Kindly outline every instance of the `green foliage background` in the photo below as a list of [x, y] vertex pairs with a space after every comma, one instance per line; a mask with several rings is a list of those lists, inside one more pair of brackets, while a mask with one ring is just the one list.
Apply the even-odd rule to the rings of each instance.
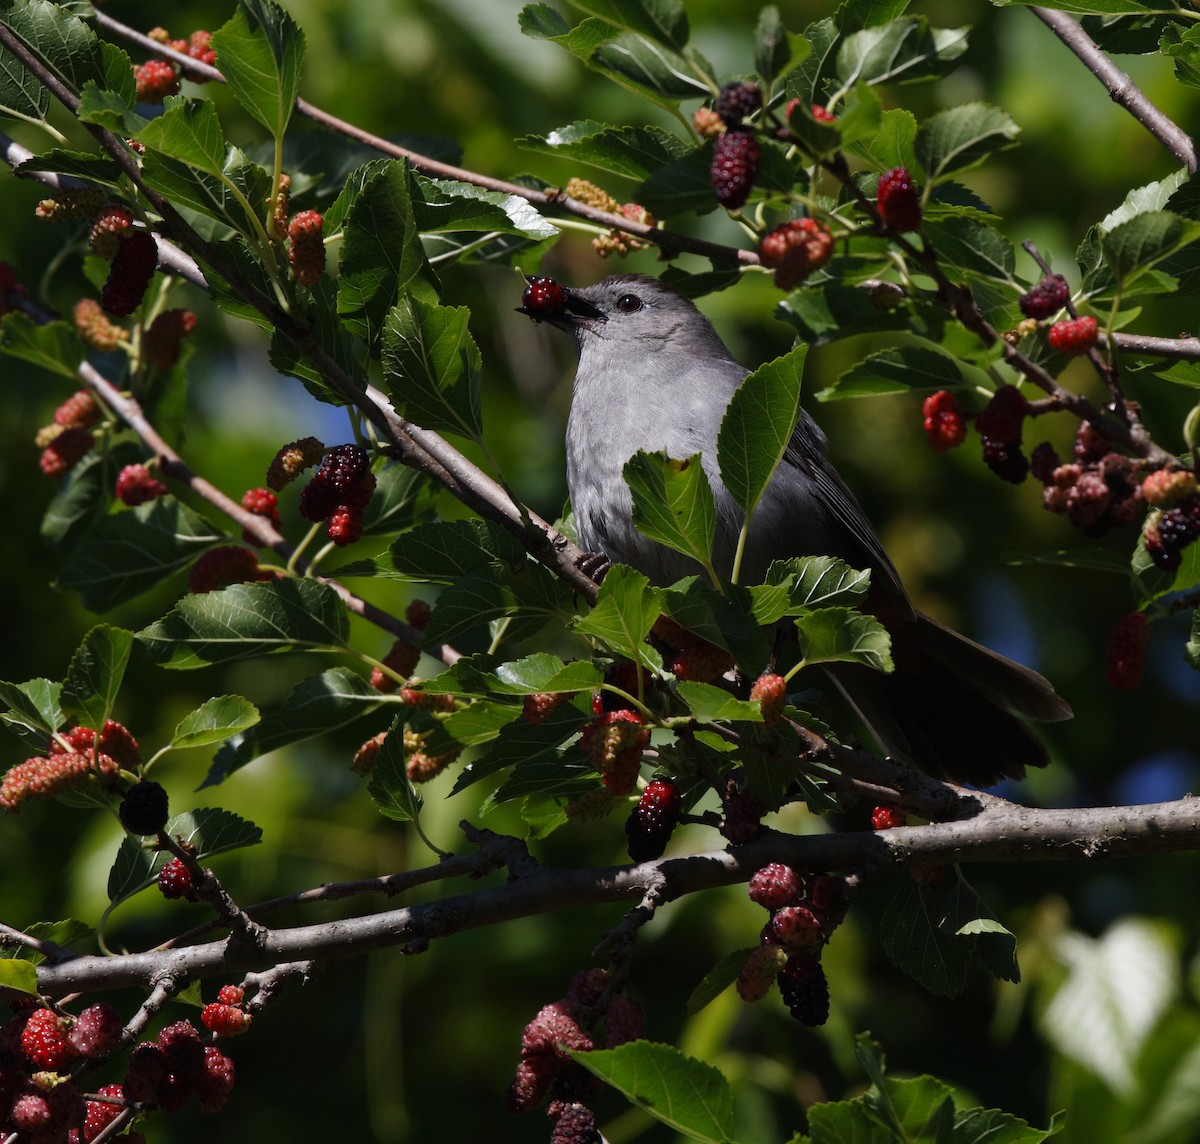
[[[773, 999], [751, 1008], [728, 992], [694, 1019], [681, 1016], [688, 992], [721, 955], [752, 943], [762, 918], [737, 889], [670, 906], [643, 935], [630, 988], [650, 1013], [650, 1035], [717, 1064], [736, 1082], [741, 1140], [782, 1140], [803, 1126], [802, 1105], [850, 1093], [860, 1081], [852, 1034], [868, 1027], [887, 1049], [891, 1070], [936, 1073], [980, 1101], [1044, 1124], [1057, 1107], [1069, 1108], [1064, 1142], [1186, 1144], [1200, 1115], [1200, 1026], [1190, 965], [1197, 943], [1191, 856], [1111, 864], [980, 868], [970, 876], [1018, 936], [1025, 982], [1017, 987], [978, 980], [957, 1000], [933, 998], [889, 964], [875, 937], [881, 911], [900, 886], [886, 881], [867, 888], [827, 954], [834, 1014], [824, 1030], [801, 1030]], [[1004, 486], [983, 467], [976, 442], [943, 458], [925, 448], [916, 397], [847, 401], [816, 409], [839, 467], [872, 516], [920, 606], [1048, 674], [1077, 711], [1075, 721], [1048, 730], [1057, 765], [1031, 779], [1021, 797], [1062, 806], [1176, 797], [1197, 781], [1196, 679], [1181, 659], [1185, 630], [1157, 626], [1147, 678], [1135, 692], [1115, 694], [1103, 686], [1104, 641], [1131, 601], [1122, 577], [1006, 563], [1006, 556], [1081, 544], [1062, 518], [1043, 512], [1035, 485]], [[328, 967], [233, 1046], [240, 1084], [216, 1131], [222, 1139], [544, 1140], [548, 1126], [508, 1117], [501, 1107], [524, 1023], [587, 961], [594, 940], [621, 916], [616, 908], [535, 918], [447, 940], [416, 957], [394, 951]], [[420, 139], [416, 148], [504, 178], [527, 171], [556, 182], [577, 173], [515, 146], [514, 140], [584, 117], [634, 123], [655, 119], [654, 110], [517, 30], [518, 0], [302, 0], [286, 5], [309, 39], [303, 96], [368, 131]], [[943, 82], [887, 92], [922, 115], [978, 97], [1004, 107], [1023, 128], [1018, 145], [966, 180], [995, 208], [1010, 239], [1032, 238], [1076, 284], [1071, 254], [1087, 227], [1120, 204], [1129, 188], [1169, 174], [1176, 164], [1026, 8], [950, 2], [917, 5], [936, 25], [974, 24], [970, 51]], [[370, 876], [430, 860], [410, 829], [378, 818], [346, 764], [361, 738], [352, 732], [255, 762], [228, 781], [220, 800], [263, 826], [268, 845], [217, 860], [216, 870], [244, 903], [326, 881]], [[515, 314], [522, 283], [511, 271], [467, 266], [446, 271], [446, 300], [469, 306], [486, 367], [486, 438], [520, 496], [552, 518], [565, 500], [561, 438], [569, 399], [569, 346]], [[71, 594], [46, 589], [58, 570], [37, 529], [54, 486], [38, 472], [34, 436], [67, 389], [6, 358], [0, 383], [0, 503], [6, 523], [0, 678], [60, 677], [81, 635], [94, 621]], [[184, 456], [232, 495], [259, 483], [276, 447], [297, 435], [349, 440], [345, 421], [269, 368], [265, 347], [184, 286], [177, 296], [200, 314]], [[11, 921], [98, 914], [119, 827], [95, 816], [34, 803], [0, 829], [0, 898]], [[136, 655], [119, 718], [152, 746], [207, 695], [240, 691], [262, 704], [284, 695], [300, 670], [286, 660], [168, 675]], [[67, 312], [84, 287], [76, 259], [58, 264], [62, 230], [33, 222], [36, 185], [0, 178], [0, 251], [46, 304]], [[787, 350], [791, 332], [771, 316], [778, 294], [763, 275], [702, 302], [741, 359], [752, 367]], [[713, 0], [688, 0], [696, 40], [724, 75], [749, 71], [754, 9]], [[1187, 130], [1200, 130], [1200, 93], [1177, 83], [1166, 60], [1120, 58], [1153, 100]], [[536, 850], [546, 861], [572, 865], [621, 860], [623, 840], [614, 822], [562, 831]], [[117, 935], [132, 948], [160, 941], [190, 908], [153, 899], [124, 907]], [[540, 270], [579, 285], [609, 273], [583, 236], [568, 236], [541, 262]], [[1150, 380], [1136, 395], [1157, 438], [1173, 449], [1187, 393]], [[447, 775], [427, 793], [427, 831], [450, 849], [479, 796], [440, 802]], [[613, 1099], [600, 1106], [609, 1140], [667, 1141], [674, 1135]], [[175, 759], [163, 778], [179, 805], [193, 805], [209, 758], [199, 750]], [[211, 1140], [215, 1123], [190, 1112], [151, 1123], [149, 1140]], [[1166, 301], [1146, 313], [1143, 332], [1169, 336], [1194, 327], [1193, 303]], [[168, 9], [173, 36], [226, 21], [228, 5], [188, 3]], [[176, 582], [105, 618], [135, 630], [156, 617], [181, 588]], [[1062, 945], [1068, 930], [1095, 938], [1129, 918], [1155, 918], [1122, 947]], [[1091, 1006], [1051, 1008], [1067, 972], [1063, 948], [1081, 951], [1072, 981], [1092, 984]], [[247, 146], [261, 137], [225, 92], [213, 91], [230, 139]], [[1131, 1060], [1125, 1077], [1074, 1060], [1081, 1039], [1109, 1046], [1112, 1059]], [[111, 14], [144, 29], [164, 20], [162, 5], [113, 0]], [[837, 350], [809, 355], [807, 393], [838, 371]], [[360, 158], [301, 124], [323, 148], [332, 177]], [[833, 6], [783, 2], [782, 18], [795, 31]], [[702, 220], [706, 236], [737, 243], [734, 225], [713, 214]], [[364, 593], [395, 609], [404, 602], [395, 586], [373, 585]], [[1060, 449], [1069, 446], [1073, 425], [1045, 420]], [[382, 655], [390, 641], [363, 628], [364, 645]], [[627, 268], [656, 273], [651, 252], [630, 258]], [[1130, 530], [1105, 541], [1124, 556], [1134, 541]], [[15, 740], [2, 742], [0, 764], [23, 757]], [[1068, 381], [1095, 388], [1081, 364]], [[485, 824], [517, 829], [499, 810]]]

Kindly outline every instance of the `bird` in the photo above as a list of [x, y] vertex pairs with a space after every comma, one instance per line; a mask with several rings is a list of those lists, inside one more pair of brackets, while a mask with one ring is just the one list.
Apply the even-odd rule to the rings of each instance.
[[[1071, 718], [1071, 709], [1043, 676], [954, 631], [915, 608], [867, 516], [827, 456], [827, 438], [811, 416], [801, 410], [783, 457], [751, 518], [739, 576], [743, 583], [760, 582], [773, 560], [807, 556], [832, 556], [872, 574], [867, 607], [889, 630], [894, 667], [890, 674], [853, 664], [827, 664], [823, 668], [884, 752], [936, 778], [983, 788], [1048, 764], [1048, 750], [1025, 721], [1052, 722]], [[731, 573], [744, 512], [722, 482], [717, 453], [718, 433], [729, 402], [749, 372], [727, 348], [714, 326], [685, 295], [653, 277], [623, 273], [582, 288], [567, 288], [549, 278], [531, 278], [520, 311], [572, 335], [578, 355], [566, 433], [567, 484], [581, 548], [639, 570], [658, 586], [701, 572], [698, 562], [642, 534], [633, 523], [632, 494], [622, 474], [626, 461], [641, 449], [683, 460], [698, 454], [713, 491], [716, 513], [713, 566], [726, 579]]]

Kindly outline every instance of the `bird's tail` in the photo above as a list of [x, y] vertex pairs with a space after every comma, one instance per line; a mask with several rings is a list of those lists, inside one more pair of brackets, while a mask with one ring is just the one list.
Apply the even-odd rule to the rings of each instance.
[[887, 753], [910, 763], [931, 776], [986, 787], [1006, 778], [1022, 778], [1027, 767], [1042, 767], [1049, 761], [1045, 746], [1022, 719], [1051, 723], [1072, 717], [1071, 709], [1043, 676], [959, 634], [919, 613], [914, 621], [892, 626], [894, 672], [888, 674], [848, 665], [831, 665], [828, 673]]

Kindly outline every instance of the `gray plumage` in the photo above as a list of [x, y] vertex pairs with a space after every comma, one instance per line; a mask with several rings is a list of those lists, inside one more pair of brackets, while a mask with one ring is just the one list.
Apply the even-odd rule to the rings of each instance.
[[[1048, 761], [1042, 744], [1013, 713], [1045, 722], [1069, 717], [1070, 709], [1043, 677], [947, 629], [913, 610], [895, 569], [858, 504], [825, 455], [825, 436], [809, 415], [802, 413], [784, 458], [751, 521], [740, 580], [756, 583], [774, 558], [830, 554], [873, 572], [871, 606], [892, 632], [896, 671], [889, 675], [844, 665], [828, 672], [890, 754], [907, 759], [932, 775], [985, 785]], [[624, 464], [637, 450], [663, 451], [678, 459], [700, 453], [716, 502], [718, 529], [713, 561], [720, 574], [729, 576], [743, 513], [721, 482], [717, 459], [717, 437], [725, 409], [748, 371], [736, 362], [709, 321], [685, 297], [654, 279], [623, 274], [569, 294], [566, 314], [549, 319], [574, 335], [579, 355], [566, 440], [568, 484], [581, 547], [640, 570], [661, 585], [701, 571], [693, 561], [643, 536], [631, 523], [631, 495], [622, 475]]]

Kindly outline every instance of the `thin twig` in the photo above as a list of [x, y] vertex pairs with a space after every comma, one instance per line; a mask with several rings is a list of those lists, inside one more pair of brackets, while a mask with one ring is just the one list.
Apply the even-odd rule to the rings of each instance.
[[1193, 139], [1151, 102], [1127, 73], [1120, 69], [1105, 52], [1101, 50], [1077, 22], [1064, 12], [1033, 6], [1029, 10], [1045, 23], [1103, 84], [1112, 100], [1125, 109], [1174, 155], [1193, 174], [1197, 169], [1197, 155]]

